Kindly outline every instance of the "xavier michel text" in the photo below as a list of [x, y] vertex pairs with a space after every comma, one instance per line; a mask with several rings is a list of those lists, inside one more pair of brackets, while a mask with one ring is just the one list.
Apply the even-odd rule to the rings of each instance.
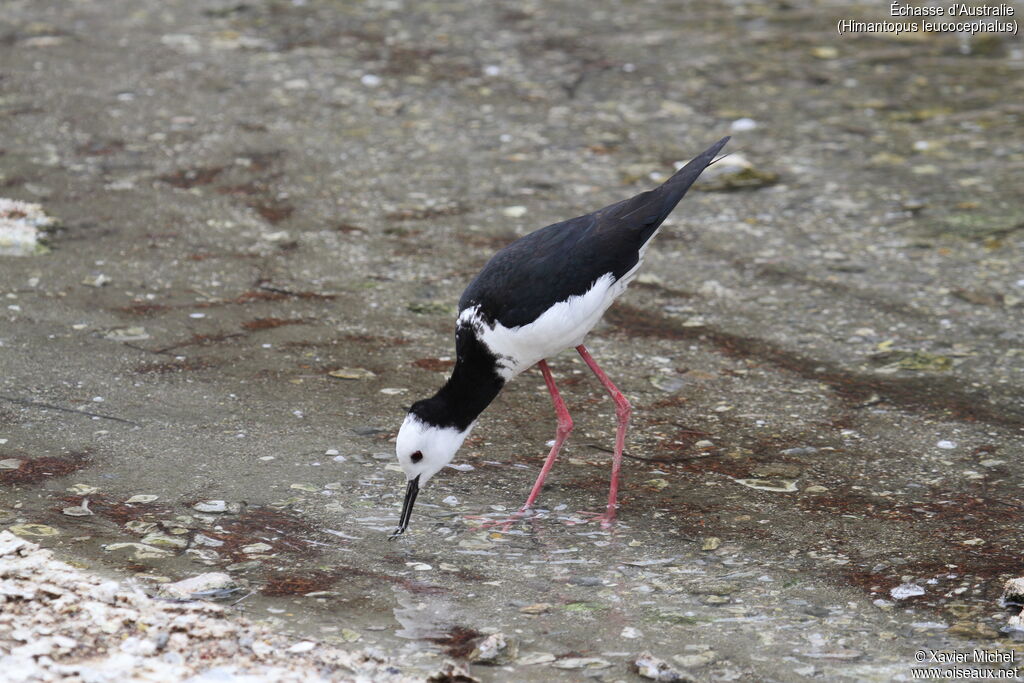
[[965, 663], [1010, 664], [1015, 661], [1015, 652], [1011, 650], [1003, 651], [974, 649], [970, 652], [932, 650], [920, 650], [915, 653], [916, 662], [951, 663]]

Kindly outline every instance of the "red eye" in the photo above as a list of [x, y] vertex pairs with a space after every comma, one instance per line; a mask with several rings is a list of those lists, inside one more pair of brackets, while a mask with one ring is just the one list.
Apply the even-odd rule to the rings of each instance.
[[417, 451], [411, 454], [410, 458], [413, 463], [417, 463], [421, 461], [423, 457], [423, 452]]

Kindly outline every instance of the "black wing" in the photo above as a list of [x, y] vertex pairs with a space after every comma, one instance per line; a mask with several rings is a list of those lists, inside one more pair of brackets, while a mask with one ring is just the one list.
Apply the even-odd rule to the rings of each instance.
[[466, 289], [459, 302], [459, 311], [478, 304], [482, 314], [490, 322], [496, 320], [508, 328], [528, 324], [555, 303], [585, 293], [602, 276], [610, 274], [617, 280], [637, 264], [640, 250], [683, 197], [689, 188], [728, 141], [727, 136], [689, 162], [661, 186], [586, 215], [551, 225], [524, 236], [496, 253]]

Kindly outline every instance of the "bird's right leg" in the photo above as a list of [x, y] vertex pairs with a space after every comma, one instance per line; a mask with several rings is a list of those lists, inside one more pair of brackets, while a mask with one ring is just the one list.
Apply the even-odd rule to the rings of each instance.
[[544, 482], [564, 442], [573, 428], [573, 421], [557, 388], [550, 370], [545, 360], [541, 360], [538, 364], [542, 372], [556, 412], [557, 424], [555, 441], [544, 463], [537, 479], [526, 501], [520, 510], [520, 514], [531, 508], [543, 487]]

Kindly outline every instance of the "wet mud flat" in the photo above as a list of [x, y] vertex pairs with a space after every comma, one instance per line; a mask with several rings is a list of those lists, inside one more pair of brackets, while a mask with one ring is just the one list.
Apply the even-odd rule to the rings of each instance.
[[[0, 525], [101, 574], [136, 580], [148, 592], [199, 573], [225, 573], [233, 582], [219, 598], [227, 611], [327, 645], [392, 655], [407, 675], [426, 675], [453, 659], [483, 680], [638, 680], [642, 652], [693, 680], [909, 680], [917, 651], [1020, 653], [1017, 606], [1000, 601], [1005, 580], [1024, 575], [1020, 546], [1024, 392], [1024, 147], [1018, 102], [1024, 66], [1020, 40], [1009, 36], [834, 36], [837, 18], [871, 19], [880, 10], [865, 4], [596, 3], [584, 16], [573, 3], [528, 4], [516, 9], [475, 3], [207, 2], [15, 2], [0, 10], [0, 196], [37, 205], [56, 221], [27, 256], [0, 256]], [[643, 273], [587, 341], [595, 357], [634, 403], [617, 527], [607, 531], [585, 521], [605, 500], [615, 412], [602, 389], [568, 353], [550, 362], [576, 424], [533, 517], [507, 529], [482, 525], [514, 512], [530, 488], [555, 428], [541, 375], [525, 372], [488, 409], [455, 463], [424, 490], [407, 536], [388, 543], [403, 494], [391, 443], [406, 406], [436, 389], [451, 366], [453, 302], [490, 253], [522, 233], [637, 193], [728, 132], [734, 157], [695, 186], [649, 251]]]

